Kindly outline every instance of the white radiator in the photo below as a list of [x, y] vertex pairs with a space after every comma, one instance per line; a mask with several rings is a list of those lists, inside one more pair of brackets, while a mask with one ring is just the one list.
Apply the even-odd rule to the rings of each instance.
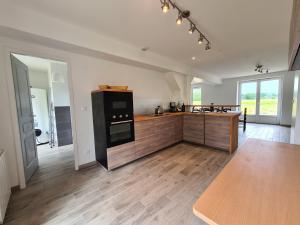
[[4, 219], [5, 214], [10, 196], [11, 193], [10, 184], [8, 173], [8, 170], [6, 160], [6, 153], [4, 152], [5, 151], [0, 149], [0, 224], [2, 224]]

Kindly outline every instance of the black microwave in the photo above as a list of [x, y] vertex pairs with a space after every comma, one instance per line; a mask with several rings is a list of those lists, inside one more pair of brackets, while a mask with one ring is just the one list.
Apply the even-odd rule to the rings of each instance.
[[104, 106], [104, 111], [107, 123], [124, 121], [129, 120], [133, 120], [133, 93], [131, 92], [103, 92], [104, 103], [103, 108]]

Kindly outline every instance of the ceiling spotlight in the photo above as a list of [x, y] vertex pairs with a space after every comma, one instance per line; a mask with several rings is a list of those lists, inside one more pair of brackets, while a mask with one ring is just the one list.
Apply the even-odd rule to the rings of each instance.
[[211, 48], [210, 43], [208, 42], [205, 47], [205, 50], [210, 50]]
[[195, 61], [196, 59], [195, 55], [194, 57], [193, 55], [192, 60]]
[[202, 45], [201, 44], [203, 43], [204, 39], [203, 35], [201, 33], [200, 36], [198, 40], [198, 44]]
[[168, 12], [170, 8], [169, 3], [167, 0], [164, 0], [162, 5], [162, 9], [163, 13], [167, 13]]
[[193, 33], [195, 30], [196, 29], [194, 25], [191, 23], [191, 26], [188, 32], [190, 33], [188, 34], [193, 34]]
[[261, 64], [258, 64], [254, 67], [257, 67], [253, 70], [259, 72], [260, 73], [264, 73], [265, 70], [265, 73], [269, 74], [267, 73], [269, 73], [269, 69], [265, 67], [265, 66]]
[[180, 12], [176, 21], [177, 26], [178, 25], [181, 25], [183, 21], [181, 13]]

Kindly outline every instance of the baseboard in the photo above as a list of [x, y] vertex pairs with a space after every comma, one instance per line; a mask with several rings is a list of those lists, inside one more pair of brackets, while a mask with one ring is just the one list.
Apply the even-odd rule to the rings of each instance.
[[96, 165], [99, 163], [96, 161], [94, 161], [92, 162], [80, 165], [79, 166], [79, 170], [85, 169]]

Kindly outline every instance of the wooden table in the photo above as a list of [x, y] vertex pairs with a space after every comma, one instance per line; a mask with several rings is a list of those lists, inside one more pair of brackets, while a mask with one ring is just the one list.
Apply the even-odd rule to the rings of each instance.
[[254, 139], [250, 139], [238, 149], [237, 153], [205, 191], [193, 206], [194, 214], [209, 224], [230, 225], [293, 225], [300, 224], [300, 146]]

